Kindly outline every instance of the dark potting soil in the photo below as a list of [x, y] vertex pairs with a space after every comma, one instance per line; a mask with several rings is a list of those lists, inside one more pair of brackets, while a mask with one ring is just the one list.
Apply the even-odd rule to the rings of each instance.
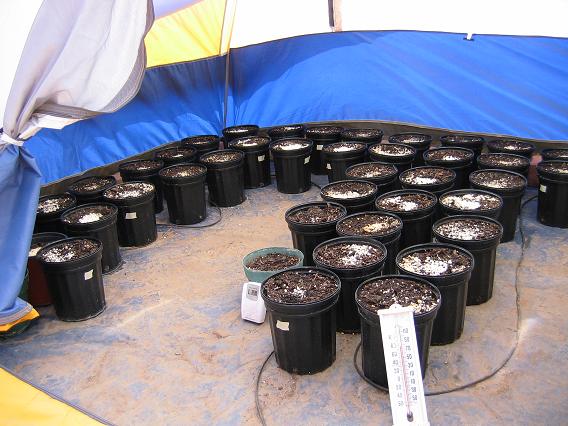
[[327, 298], [337, 291], [337, 283], [332, 277], [313, 270], [305, 270], [303, 271], [290, 271], [279, 274], [268, 279], [264, 285], [267, 298], [275, 302], [293, 304], [306, 304], [316, 302]]
[[441, 247], [420, 249], [407, 254], [400, 259], [399, 266], [406, 271], [425, 276], [439, 276], [452, 274], [466, 271], [471, 265], [471, 259], [459, 251], [454, 249]]
[[364, 139], [376, 139], [382, 137], [382, 131], [377, 129], [346, 129], [341, 133], [341, 137], [345, 140], [348, 140], [352, 138], [355, 139], [363, 138]]
[[399, 218], [379, 213], [366, 213], [364, 214], [359, 214], [346, 218], [339, 222], [338, 227], [339, 232], [344, 235], [357, 236], [377, 236], [386, 235], [401, 227], [402, 226], [402, 222]]
[[387, 143], [381, 143], [370, 148], [371, 152], [379, 155], [392, 156], [394, 157], [399, 156], [403, 157], [407, 156], [412, 155], [413, 151], [410, 147], [402, 146], [395, 145]]
[[242, 148], [259, 147], [268, 145], [270, 143], [270, 139], [262, 137], [254, 136], [256, 137], [245, 137], [238, 140], [232, 143], [232, 146]]
[[106, 176], [95, 176], [83, 179], [70, 185], [68, 189], [77, 193], [85, 193], [98, 191], [104, 188], [109, 185], [114, 183], [114, 180], [110, 177]]
[[39, 214], [43, 214], [54, 213], [65, 210], [73, 205], [74, 199], [70, 195], [64, 194], [58, 194], [42, 200], [38, 203], [37, 212]]
[[326, 187], [322, 190], [323, 195], [327, 197], [338, 199], [347, 199], [363, 197], [371, 194], [375, 190], [374, 186], [366, 182], [349, 181], [347, 182], [340, 182], [331, 184]]
[[81, 259], [95, 252], [99, 248], [99, 244], [91, 240], [85, 239], [77, 239], [70, 241], [63, 241], [47, 249], [40, 254], [41, 259], [50, 263], [55, 263]]
[[498, 197], [491, 194], [481, 194], [473, 192], [472, 193], [448, 194], [443, 195], [440, 199], [440, 203], [445, 206], [456, 209], [466, 211], [480, 211], [493, 210], [497, 208], [502, 204]]
[[398, 172], [395, 166], [391, 164], [383, 164], [374, 162], [376, 163], [369, 163], [357, 165], [351, 168], [346, 174], [351, 177], [362, 178], [377, 178], [389, 176], [393, 176]]
[[309, 144], [306, 140], [297, 138], [299, 139], [290, 139], [280, 140], [275, 142], [271, 145], [273, 150], [283, 151], [287, 151], [298, 150], [308, 148]]
[[411, 145], [411, 146], [424, 144], [427, 141], [431, 140], [431, 137], [427, 135], [413, 134], [400, 134], [398, 135], [394, 135], [388, 140], [394, 143], [399, 143]]
[[363, 242], [347, 242], [343, 243], [333, 243], [322, 246], [314, 252], [314, 259], [329, 267], [348, 269], [360, 268], [377, 263], [386, 256], [384, 250]]
[[551, 150], [546, 152], [546, 154], [548, 158], [560, 159], [565, 160], [563, 159], [568, 159], [568, 149], [554, 149], [556, 150]]
[[540, 163], [539, 165], [539, 169], [546, 172], [553, 173], [564, 174], [568, 174], [568, 161], [553, 161], [555, 162], [547, 163]]
[[524, 186], [525, 182], [521, 177], [504, 171], [503, 172], [497, 171], [486, 171], [483, 170], [472, 173], [470, 176], [471, 181], [478, 185], [490, 188], [500, 189], [517, 188]]
[[436, 201], [431, 197], [424, 194], [412, 193], [403, 194], [383, 197], [377, 203], [377, 207], [390, 211], [412, 211], [425, 209], [433, 206]]
[[251, 130], [255, 130], [259, 128], [255, 125], [243, 125], [241, 126], [236, 126], [224, 129], [224, 133], [229, 133], [227, 134], [233, 135], [244, 134], [251, 131]]
[[104, 192], [104, 196], [110, 199], [124, 199], [137, 198], [149, 193], [154, 190], [154, 186], [152, 184], [141, 182], [125, 182], [114, 186]]
[[223, 163], [227, 162], [236, 161], [242, 158], [242, 154], [239, 152], [234, 152], [228, 151], [230, 152], [216, 152], [211, 154], [207, 154], [201, 157], [201, 161], [205, 163]]
[[430, 185], [441, 184], [449, 182], [454, 178], [454, 174], [451, 170], [439, 167], [421, 167], [423, 168], [409, 169], [401, 174], [400, 178], [403, 183], [418, 185]]
[[440, 148], [436, 149], [430, 150], [426, 152], [426, 157], [428, 160], [445, 161], [451, 162], [458, 161], [462, 161], [473, 158], [473, 153], [462, 150], [451, 148]]
[[446, 141], [451, 143], [470, 144], [478, 144], [483, 141], [483, 138], [477, 136], [465, 135], [448, 135], [444, 137]]
[[206, 145], [210, 144], [210, 143], [218, 140], [219, 139], [215, 136], [211, 135], [205, 135], [201, 136], [198, 136], [190, 137], [182, 139], [182, 142], [185, 144], [193, 145], [197, 146], [202, 145]]
[[487, 220], [479, 219], [461, 218], [457, 216], [442, 223], [435, 228], [435, 231], [441, 235], [447, 238], [465, 241], [474, 241], [491, 239], [499, 235], [500, 227], [496, 224]]
[[344, 152], [360, 150], [365, 149], [366, 145], [361, 143], [349, 142], [340, 142], [338, 143], [331, 144], [323, 147], [323, 151], [328, 152]]
[[269, 130], [269, 133], [274, 135], [289, 134], [289, 132], [295, 132], [303, 129], [303, 125], [299, 124], [294, 124], [290, 125], [286, 125], [274, 127]]
[[326, 138], [339, 138], [343, 129], [337, 126], [317, 126], [311, 127], [306, 129], [306, 136], [309, 138], [321, 139]]
[[440, 302], [437, 295], [431, 287], [424, 283], [407, 278], [377, 278], [375, 280], [365, 283], [358, 292], [358, 302], [367, 309], [374, 312], [384, 309], [389, 309], [392, 305], [397, 304], [404, 307], [411, 306], [415, 314], [423, 314], [432, 311]]
[[81, 223], [82, 224], [87, 223], [91, 223], [99, 221], [104, 218], [108, 216], [113, 212], [113, 208], [111, 206], [103, 205], [98, 205], [96, 206], [88, 206], [79, 208], [73, 211], [69, 214], [64, 217], [63, 222], [73, 224]]
[[140, 171], [156, 169], [160, 169], [162, 167], [162, 163], [160, 161], [150, 160], [138, 160], [140, 161], [135, 161], [122, 165], [121, 168], [125, 170]]
[[196, 176], [204, 172], [205, 169], [201, 166], [197, 165], [177, 165], [163, 170], [161, 173], [162, 176], [174, 178], [191, 177]]
[[512, 139], [504, 139], [502, 140], [496, 140], [488, 142], [488, 147], [493, 147], [505, 150], [516, 151], [529, 151], [534, 148], [532, 144], [525, 142], [519, 141]]
[[298, 257], [291, 255], [287, 255], [280, 253], [270, 253], [265, 255], [258, 257], [250, 261], [246, 266], [250, 269], [262, 271], [277, 271], [285, 269], [294, 266], [298, 265], [299, 259]]
[[178, 158], [186, 156], [190, 156], [196, 152], [192, 149], [180, 147], [181, 148], [172, 148], [163, 150], [156, 153], [156, 158], [163, 159], [171, 159]]
[[317, 224], [329, 222], [336, 220], [341, 217], [342, 211], [339, 207], [328, 205], [323, 206], [311, 206], [297, 211], [288, 216], [291, 221], [306, 224]]
[[529, 158], [503, 153], [486, 153], [479, 156], [478, 162], [484, 165], [488, 165], [492, 168], [509, 167], [518, 167], [529, 166], [530, 162]]

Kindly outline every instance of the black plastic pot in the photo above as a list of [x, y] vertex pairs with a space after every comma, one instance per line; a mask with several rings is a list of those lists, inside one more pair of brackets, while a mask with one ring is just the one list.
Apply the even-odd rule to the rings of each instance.
[[553, 160], [564, 161], [568, 161], [568, 148], [550, 148], [548, 149], [543, 149], [541, 152], [542, 160], [545, 161]]
[[[401, 237], [399, 243], [399, 250], [418, 244], [430, 242], [432, 238], [431, 230], [437, 205], [437, 199], [435, 195], [426, 191], [413, 189], [411, 190], [399, 190], [384, 194], [378, 197], [375, 201], [375, 205], [378, 211], [391, 213], [399, 217], [403, 222], [403, 227]], [[403, 194], [423, 194], [432, 200], [433, 204], [429, 207], [412, 211], [387, 210], [378, 206], [378, 204], [382, 198], [401, 195]]]
[[370, 211], [373, 210], [374, 200], [376, 199], [378, 190], [376, 186], [370, 182], [366, 182], [371, 190], [371, 192], [361, 196], [349, 198], [337, 198], [332, 196], [326, 195], [327, 191], [336, 185], [344, 183], [359, 182], [363, 182], [365, 181], [349, 180], [344, 180], [331, 183], [326, 185], [321, 188], [320, 195], [324, 201], [338, 203], [342, 205], [346, 208], [348, 214]]
[[[363, 143], [359, 142], [338, 142], [340, 143], [327, 144], [322, 150], [328, 176], [328, 181], [333, 182], [347, 179], [346, 175], [346, 171], [350, 166], [365, 162], [367, 146]], [[347, 151], [333, 151], [339, 147], [347, 147], [353, 148]]]
[[312, 174], [321, 175], [326, 174], [325, 162], [321, 151], [322, 151], [323, 147], [329, 144], [341, 141], [341, 133], [343, 129], [342, 127], [334, 126], [310, 126], [305, 130], [306, 138], [313, 141], [313, 149], [310, 158], [310, 166]]
[[292, 374], [313, 374], [324, 370], [334, 363], [336, 355], [336, 312], [334, 307], [339, 297], [341, 286], [339, 278], [331, 272], [324, 269], [309, 267], [297, 267], [276, 274], [272, 277], [291, 271], [316, 271], [333, 278], [337, 283], [337, 291], [327, 298], [317, 302], [305, 304], [288, 304], [271, 301], [266, 295], [265, 284], [268, 279], [263, 282], [261, 289], [261, 295], [265, 304], [270, 325], [276, 361], [280, 368]]
[[[344, 129], [341, 134], [341, 140], [347, 142], [347, 141], [365, 143], [367, 148], [372, 145], [381, 142], [384, 134], [382, 130], [378, 129], [368, 128], [353, 128], [349, 129]], [[370, 158], [367, 150], [365, 153], [365, 161], [369, 161]]]
[[138, 182], [142, 181], [151, 183], [155, 187], [154, 200], [154, 209], [155, 213], [159, 213], [163, 211], [163, 193], [158, 173], [165, 166], [162, 160], [136, 160], [119, 164], [119, 171], [123, 182]]
[[[376, 312], [371, 311], [365, 307], [359, 302], [358, 297], [359, 293], [365, 284], [375, 281], [375, 277], [362, 283], [357, 290], [355, 298], [361, 320], [361, 339], [362, 367], [364, 376], [374, 383], [385, 388], [388, 387], [387, 371], [385, 363], [384, 352], [384, 348], [382, 342], [382, 337], [380, 319]], [[430, 344], [434, 322], [441, 304], [442, 303], [440, 291], [429, 282], [423, 279], [407, 275], [384, 275], [381, 279], [395, 278], [406, 279], [420, 282], [431, 288], [436, 294], [440, 302], [435, 308], [428, 312], [421, 314], [414, 314], [414, 324], [422, 376], [424, 378], [428, 363]]]
[[[294, 248], [300, 250], [304, 255], [304, 265], [309, 266], [314, 265], [312, 254], [315, 247], [321, 243], [337, 237], [336, 229], [336, 225], [339, 220], [347, 215], [346, 208], [337, 203], [314, 202], [297, 205], [287, 210], [285, 214], [285, 219], [291, 232], [292, 239]], [[296, 222], [290, 219], [291, 215], [296, 212], [314, 206], [325, 206], [330, 205], [340, 208], [342, 211], [339, 217], [334, 220], [322, 223], [302, 223]]]
[[396, 144], [403, 144], [411, 146], [416, 149], [416, 153], [415, 158], [412, 164], [412, 167], [418, 167], [424, 165], [423, 153], [430, 148], [432, 141], [432, 136], [420, 133], [409, 132], [405, 133], [395, 134], [389, 137], [389, 142]]
[[303, 138], [305, 135], [305, 128], [303, 124], [292, 124], [288, 125], [277, 126], [267, 130], [268, 137], [273, 141], [284, 138]]
[[172, 165], [179, 164], [190, 163], [196, 161], [197, 157], [197, 149], [193, 147], [189, 146], [183, 146], [165, 149], [155, 152], [155, 159], [163, 161], [164, 167], [167, 167]]
[[[375, 162], [371, 162], [367, 163], [361, 163], [348, 167], [345, 173], [347, 180], [364, 180], [375, 184], [378, 190], [377, 194], [383, 194], [395, 190], [398, 174], [398, 170], [395, 165], [387, 163]], [[376, 176], [370, 176], [362, 173], [362, 169], [368, 166], [378, 166], [376, 165], [385, 166], [386, 172]]]
[[540, 223], [549, 226], [563, 228], [568, 228], [568, 174], [551, 171], [548, 167], [556, 165], [568, 165], [568, 160], [566, 161], [545, 161], [540, 163], [537, 167], [537, 171], [539, 179], [538, 206], [538, 210], [537, 217]]
[[473, 151], [475, 155], [474, 163], [478, 156], [481, 155], [485, 141], [485, 140], [482, 136], [466, 135], [451, 134], [440, 137], [440, 141], [443, 147], [452, 147], [465, 148], [469, 149]]
[[[504, 138], [502, 139], [496, 139], [488, 142], [487, 145], [489, 152], [494, 153], [506, 153], [520, 155], [525, 157], [529, 159], [531, 158], [536, 149], [535, 145], [529, 142], [519, 141], [515, 139], [510, 139]], [[517, 145], [515, 148], [508, 148], [507, 145], [512, 145], [510, 144]]]
[[[277, 190], [282, 193], [291, 194], [301, 193], [307, 191], [311, 188], [310, 157], [313, 152], [312, 148], [314, 144], [310, 140], [295, 138], [280, 139], [270, 144], [270, 152], [273, 158], [277, 185]], [[297, 142], [298, 148], [287, 150], [279, 149], [286, 144]]]
[[241, 137], [245, 137], [256, 136], [259, 131], [259, 126], [252, 124], [246, 124], [244, 125], [240, 125], [228, 127], [222, 130], [224, 147], [226, 150], [229, 146], [229, 143], [233, 140]]
[[[473, 172], [470, 176], [470, 183], [472, 188], [485, 190], [499, 195], [503, 201], [503, 206], [500, 212], [498, 219], [503, 227], [503, 236], [501, 240], [502, 244], [513, 240], [515, 235], [516, 229], [517, 219], [520, 212], [521, 200], [526, 188], [527, 184], [526, 178], [518, 173], [496, 169], [486, 169]], [[479, 184], [474, 181], [477, 175], [486, 172], [495, 172], [511, 174], [518, 176], [523, 179], [524, 183], [522, 186], [513, 188], [493, 188], [485, 185]]]
[[[403, 227], [403, 222], [399, 217], [393, 214], [384, 212], [364, 212], [350, 215], [338, 221], [336, 227], [337, 234], [340, 236], [361, 237], [371, 238], [382, 243], [387, 250], [387, 255], [384, 266], [383, 272], [386, 274], [391, 274], [396, 272], [396, 256], [399, 250], [399, 243]], [[388, 233], [377, 233], [370, 232], [363, 234], [348, 233], [341, 230], [341, 223], [360, 216], [364, 216], [366, 215], [371, 215], [379, 217], [390, 217], [400, 221], [400, 225]]]
[[[497, 220], [473, 215], [465, 215], [458, 218], [454, 217], [450, 217], [444, 218], [436, 222], [433, 227], [433, 232], [436, 241], [455, 245], [463, 248], [472, 254], [474, 259], [474, 266], [468, 283], [467, 298], [467, 306], [476, 305], [484, 303], [491, 299], [493, 291], [496, 257], [496, 253], [502, 234], [502, 226]], [[462, 240], [449, 238], [444, 236], [436, 230], [441, 224], [457, 219], [478, 219], [498, 225], [501, 231], [496, 237], [484, 240]]]
[[[530, 160], [526, 157], [514, 154], [500, 153], [486, 153], [480, 155], [477, 159], [477, 163], [478, 169], [496, 169], [509, 170], [521, 174], [526, 177], [528, 177], [530, 165]], [[516, 164], [509, 164], [513, 162]]]
[[200, 135], [198, 136], [188, 137], [181, 140], [180, 143], [180, 147], [184, 147], [188, 146], [197, 149], [196, 158], [198, 162], [203, 154], [214, 151], [219, 150], [220, 140], [217, 135]]
[[50, 195], [40, 197], [39, 202], [40, 204], [53, 199], [66, 198], [65, 207], [48, 212], [40, 211], [39, 205], [36, 212], [36, 216], [34, 228], [34, 233], [39, 233], [54, 232], [63, 233], [64, 231], [63, 225], [60, 218], [63, 213], [69, 209], [75, 207], [77, 203], [75, 196], [69, 193]]
[[[28, 257], [27, 268], [29, 272], [28, 291], [28, 300], [30, 304], [35, 307], [40, 306], [46, 306], [52, 304], [52, 299], [47, 284], [46, 278], [41, 264], [36, 255]], [[31, 248], [36, 244], [40, 243], [44, 246], [51, 243], [67, 238], [67, 235], [54, 232], [48, 232], [42, 233], [33, 234], [31, 244]]]
[[[106, 305], [101, 268], [102, 246], [100, 241], [88, 238], [74, 238], [52, 243], [41, 249], [37, 256], [42, 264], [53, 302], [57, 318], [64, 321], [82, 321], [95, 317], [104, 311]], [[60, 262], [47, 262], [42, 259], [42, 253], [57, 245], [74, 240], [83, 240], [88, 239], [98, 244], [98, 249], [92, 253], [75, 260]]]
[[[370, 147], [369, 148], [369, 154], [371, 161], [377, 161], [392, 164], [396, 166], [399, 174], [410, 168], [415, 160], [417, 151], [413, 146], [402, 144], [392, 144], [376, 144]], [[382, 145], [393, 145], [398, 147], [402, 147], [409, 151], [408, 154], [402, 155], [387, 155], [378, 151]], [[395, 182], [395, 188], [400, 190], [400, 183], [397, 179]]]
[[114, 176], [91, 176], [80, 179], [76, 181], [68, 187], [67, 191], [75, 196], [77, 201], [77, 205], [87, 204], [102, 201], [104, 191], [117, 183]]
[[[468, 177], [472, 170], [473, 172], [475, 154], [471, 149], [455, 147], [442, 147], [425, 151], [423, 155], [425, 164], [431, 166], [444, 167], [453, 170], [456, 174], [455, 184], [454, 185], [455, 189], [466, 189], [469, 185]], [[444, 160], [431, 158], [435, 153], [446, 152], [451, 152], [455, 150], [462, 152], [468, 157], [464, 159], [454, 160]]]
[[456, 175], [455, 171], [448, 169], [452, 174], [452, 178], [445, 182], [433, 183], [421, 184], [423, 183], [412, 183], [405, 179], [407, 177], [413, 173], [417, 170], [425, 170], [434, 169], [447, 170], [443, 167], [431, 166], [423, 166], [409, 169], [403, 172], [399, 176], [399, 180], [401, 185], [403, 189], [417, 189], [426, 191], [430, 192], [434, 194], [438, 197], [442, 194], [452, 189], [455, 185]]
[[[220, 207], [230, 207], [238, 205], [244, 202], [246, 198], [244, 191], [244, 155], [241, 151], [233, 150], [220, 150], [207, 153], [201, 157], [201, 161], [207, 168], [207, 181], [209, 192], [209, 199], [215, 204]], [[213, 156], [221, 155], [228, 155], [235, 152], [238, 156], [233, 160], [220, 162], [214, 160]]]
[[271, 184], [269, 147], [270, 139], [266, 137], [253, 136], [253, 137], [238, 138], [230, 142], [229, 148], [244, 152], [244, 182], [245, 188], [250, 189], [263, 187]]
[[[486, 191], [474, 189], [464, 189], [460, 190], [448, 191], [439, 198], [439, 203], [443, 217], [461, 215], [459, 216], [468, 215], [473, 215], [487, 217], [493, 219], [498, 219], [501, 210], [503, 205], [503, 199], [497, 194]], [[456, 195], [460, 195], [462, 194], [476, 194], [489, 196], [498, 198], [499, 202], [499, 206], [493, 209], [477, 210], [465, 210], [452, 207], [444, 203], [444, 198]]]
[[[154, 212], [154, 198], [155, 188], [151, 183], [145, 182], [129, 182], [118, 184], [104, 192], [104, 201], [118, 206], [117, 227], [119, 245], [123, 247], [140, 247], [145, 246], [155, 241], [157, 237], [156, 219]], [[111, 197], [114, 190], [125, 188], [129, 188], [129, 184], [144, 183], [152, 185], [152, 190], [138, 197], [122, 198]]]
[[[380, 242], [360, 237], [339, 237], [319, 244], [314, 250], [313, 255], [314, 261], [317, 267], [329, 270], [336, 274], [341, 279], [341, 290], [339, 300], [336, 308], [337, 314], [337, 331], [349, 333], [356, 333], [360, 332], [361, 325], [355, 301], [355, 292], [360, 284], [364, 281], [370, 278], [382, 275], [387, 251], [386, 247]], [[330, 266], [317, 259], [316, 252], [325, 246], [341, 244], [343, 243], [363, 243], [368, 244], [382, 251], [383, 255], [377, 262], [364, 267], [352, 268], [339, 268]]]
[[[66, 234], [72, 237], [89, 237], [97, 240], [102, 243], [102, 272], [107, 273], [111, 272], [118, 268], [121, 264], [122, 260], [119, 249], [117, 222], [118, 208], [112, 204], [99, 202], [80, 206], [68, 211], [62, 215], [62, 220]], [[80, 223], [72, 220], [72, 216], [83, 209], [95, 206], [102, 206], [108, 208], [109, 214], [96, 221], [87, 223]]]
[[[202, 221], [206, 218], [206, 204], [205, 185], [207, 170], [205, 166], [198, 164], [181, 164], [168, 167], [161, 170], [159, 175], [162, 182], [163, 189], [168, 208], [168, 213], [170, 222], [182, 225], [189, 225], [198, 223]], [[190, 173], [190, 171], [196, 171], [196, 174]]]
[[[434, 322], [431, 341], [431, 345], [443, 345], [452, 343], [460, 337], [463, 331], [468, 288], [468, 283], [474, 264], [474, 259], [471, 253], [464, 249], [455, 245], [438, 243], [431, 243], [427, 244], [422, 244], [406, 248], [397, 254], [397, 267], [402, 274], [425, 279], [432, 284], [437, 287], [440, 292], [442, 302]], [[425, 276], [419, 275], [401, 268], [400, 261], [404, 256], [410, 253], [434, 247], [444, 247], [457, 250], [471, 259], [471, 264], [469, 268], [462, 272], [439, 276]]]

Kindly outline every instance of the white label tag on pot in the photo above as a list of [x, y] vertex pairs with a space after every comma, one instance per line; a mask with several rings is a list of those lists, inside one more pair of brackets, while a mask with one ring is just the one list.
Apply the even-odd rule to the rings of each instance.
[[276, 327], [281, 330], [284, 331], [289, 331], [289, 322], [285, 322], [277, 320]]
[[90, 279], [93, 278], [93, 274], [94, 270], [90, 270], [84, 273], [84, 277], [85, 281]]
[[258, 161], [261, 162], [265, 160], [265, 155], [260, 155], [262, 156], [258, 156]]
[[125, 215], [125, 219], [136, 219], [137, 217], [137, 216], [136, 212], [127, 212]]
[[316, 145], [316, 149], [319, 151], [321, 151], [323, 149], [323, 145]]
[[544, 185], [540, 185], [540, 191], [544, 193], [548, 192], [547, 191], [547, 187]]
[[310, 160], [310, 157], [309, 156], [305, 158], [304, 163], [304, 164], [308, 164]]
[[329, 163], [326, 164], [326, 169], [327, 169], [331, 170], [332, 168], [331, 164]]

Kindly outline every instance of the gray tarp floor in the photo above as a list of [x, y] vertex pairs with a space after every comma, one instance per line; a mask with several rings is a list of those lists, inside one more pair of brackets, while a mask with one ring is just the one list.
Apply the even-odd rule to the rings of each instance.
[[[98, 317], [78, 324], [57, 321], [51, 308], [40, 309], [41, 319], [23, 335], [0, 343], [0, 363], [24, 377], [116, 424], [258, 424], [254, 396], [255, 380], [259, 367], [273, 348], [268, 324], [256, 325], [240, 319], [240, 290], [245, 279], [240, 262], [243, 256], [256, 249], [269, 246], [291, 246], [291, 238], [283, 216], [286, 209], [301, 202], [320, 199], [317, 187], [298, 195], [279, 194], [273, 186], [247, 192], [248, 200], [236, 208], [223, 209], [223, 222], [211, 228], [161, 230], [157, 241], [146, 248], [122, 250], [125, 263], [121, 270], [104, 278], [108, 309]], [[426, 398], [431, 424], [568, 424], [568, 323], [567, 319], [568, 231], [544, 227], [535, 221], [536, 200], [528, 204], [523, 213], [528, 246], [519, 274], [521, 318], [519, 347], [508, 365], [492, 379], [467, 390]], [[311, 376], [292, 376], [278, 369], [273, 358], [269, 361], [260, 385], [260, 400], [268, 424], [391, 424], [388, 396], [370, 387], [356, 373], [351, 360], [360, 336], [339, 334], [337, 344], [337, 360], [327, 371]], [[452, 345], [431, 348], [426, 387], [430, 390], [441, 390], [460, 385], [484, 376], [501, 364], [514, 344], [517, 318], [514, 287], [515, 271], [521, 251], [519, 232], [516, 241], [499, 246], [494, 296], [487, 304], [467, 308], [465, 329], [462, 338]], [[158, 218], [165, 221], [165, 211]]]

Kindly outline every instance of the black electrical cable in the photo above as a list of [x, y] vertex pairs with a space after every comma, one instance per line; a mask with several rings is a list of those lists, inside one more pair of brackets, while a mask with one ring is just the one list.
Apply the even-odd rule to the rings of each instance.
[[264, 418], [260, 404], [259, 398], [259, 394], [260, 382], [263, 370], [274, 353], [273, 350], [266, 358], [261, 366], [257, 375], [256, 381], [255, 394], [255, 402], [256, 406], [257, 414], [262, 425], [262, 426], [266, 426], [266, 422]]
[[222, 212], [221, 208], [217, 206], [214, 202], [210, 201], [210, 204], [217, 210], [218, 214], [218, 218], [214, 222], [206, 224], [200, 225], [187, 225], [171, 224], [167, 224], [157, 223], [157, 227], [162, 229], [167, 228], [165, 229], [180, 228], [191, 228], [195, 229], [206, 228], [211, 227], [219, 223], [222, 219]]
[[315, 186], [321, 190], [321, 189], [323, 187], [318, 184], [312, 181], [311, 180], [311, 184]]

